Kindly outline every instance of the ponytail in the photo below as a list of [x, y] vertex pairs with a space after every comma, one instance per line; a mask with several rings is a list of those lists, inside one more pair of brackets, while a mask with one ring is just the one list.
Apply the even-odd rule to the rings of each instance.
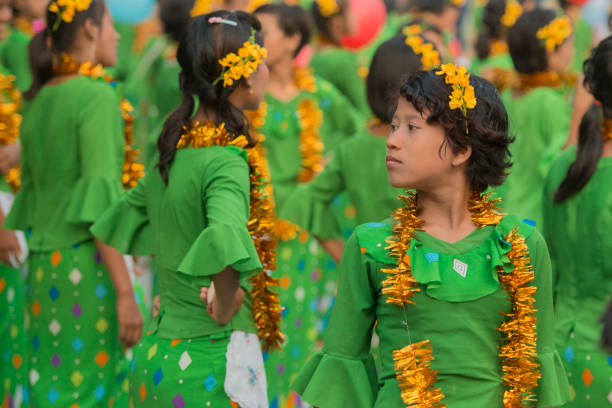
[[32, 72], [32, 82], [31, 87], [23, 94], [27, 100], [32, 100], [38, 93], [42, 87], [51, 79], [53, 72], [52, 52], [48, 45], [48, 27], [33, 36], [28, 47], [31, 72]]
[[581, 121], [579, 129], [579, 135], [576, 159], [569, 168], [565, 177], [554, 196], [554, 202], [560, 203], [580, 192], [592, 177], [596, 169], [602, 154], [603, 148], [602, 128], [603, 124], [603, 114], [601, 108], [594, 103], [584, 115]]

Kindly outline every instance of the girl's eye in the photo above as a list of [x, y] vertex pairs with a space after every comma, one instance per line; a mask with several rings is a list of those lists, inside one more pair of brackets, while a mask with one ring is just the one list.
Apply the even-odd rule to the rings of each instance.
[[391, 123], [391, 129], [392, 131], [396, 131], [399, 127], [399, 125], [395, 123]]
[[409, 123], [408, 126], [409, 130], [412, 131], [420, 128], [418, 128], [418, 127], [414, 125]]

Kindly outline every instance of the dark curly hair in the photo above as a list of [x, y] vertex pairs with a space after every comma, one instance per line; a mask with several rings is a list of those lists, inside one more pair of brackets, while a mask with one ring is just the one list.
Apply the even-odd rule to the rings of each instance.
[[493, 84], [479, 76], [470, 76], [470, 83], [474, 88], [477, 101], [476, 107], [467, 111], [467, 119], [459, 109], [451, 110], [449, 106], [449, 96], [452, 91], [451, 85], [446, 84], [443, 76], [438, 76], [435, 70], [419, 71], [410, 76], [400, 87], [400, 95], [413, 105], [418, 112], [424, 116], [429, 124], [438, 123], [445, 129], [445, 139], [439, 151], [448, 146], [455, 154], [471, 148], [472, 152], [467, 164], [466, 173], [472, 189], [479, 192], [485, 191], [488, 187], [502, 185], [511, 166], [509, 146], [514, 140], [508, 133], [508, 115], [498, 92]]

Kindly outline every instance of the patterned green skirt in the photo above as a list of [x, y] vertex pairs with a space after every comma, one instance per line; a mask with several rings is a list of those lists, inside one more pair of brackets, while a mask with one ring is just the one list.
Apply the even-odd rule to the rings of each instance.
[[159, 338], [156, 333], [149, 332], [136, 347], [130, 370], [130, 407], [162, 408], [218, 407], [229, 408], [239, 406], [230, 400], [224, 390], [224, 382], [226, 371], [226, 351], [231, 338], [229, 332], [192, 339], [182, 339], [171, 340]]
[[72, 247], [51, 252], [35, 252], [30, 255], [27, 293], [26, 326], [28, 342], [30, 396], [32, 407], [84, 408], [93, 407], [127, 407], [127, 395], [128, 387], [127, 372], [128, 366], [118, 340], [118, 326], [115, 308], [115, 292], [107, 271], [93, 241], [88, 241]]
[[569, 342], [568, 347], [564, 350], [559, 350], [568, 376], [568, 380], [572, 397], [572, 401], [562, 406], [565, 408], [597, 408], [612, 407], [612, 355], [605, 354], [600, 350], [591, 350], [593, 351], [582, 350], [576, 345], [572, 336]]
[[24, 329], [24, 288], [20, 270], [0, 264], [0, 386], [0, 407], [17, 408], [28, 402], [27, 383], [27, 374], [25, 360], [25, 349], [26, 343]]

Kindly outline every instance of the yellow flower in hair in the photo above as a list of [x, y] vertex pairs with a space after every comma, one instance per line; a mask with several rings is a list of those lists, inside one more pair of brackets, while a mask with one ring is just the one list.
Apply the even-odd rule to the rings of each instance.
[[419, 36], [406, 36], [405, 42], [413, 51], [417, 55], [421, 55], [421, 63], [424, 69], [428, 70], [439, 65], [440, 61], [439, 53], [435, 49], [431, 43], [425, 43], [423, 39]]
[[331, 17], [332, 15], [337, 14], [340, 10], [338, 3], [334, 0], [315, 0], [318, 7], [319, 11], [323, 17]]
[[406, 36], [416, 36], [422, 33], [422, 27], [418, 24], [413, 24], [403, 28], [402, 33]]
[[196, 0], [192, 9], [191, 10], [190, 15], [194, 18], [201, 15], [209, 13], [213, 11], [213, 7], [218, 2], [215, 0]]
[[244, 43], [242, 47], [235, 53], [230, 53], [218, 61], [222, 68], [222, 74], [212, 83], [215, 85], [223, 79], [223, 87], [233, 86], [234, 82], [243, 78], [247, 78], [257, 71], [258, 66], [263, 62], [263, 59], [267, 57], [267, 50], [255, 42], [255, 31], [253, 30], [248, 42]]
[[536, 34], [537, 38], [543, 41], [547, 51], [554, 51], [556, 47], [562, 44], [572, 33], [573, 29], [569, 17], [563, 16], [555, 19], [545, 26], [539, 29]]
[[518, 18], [519, 18], [523, 11], [522, 6], [515, 0], [507, 0], [506, 6], [504, 14], [501, 19], [501, 22], [504, 26], [509, 27], [513, 26]]
[[[453, 86], [450, 96], [449, 106], [451, 110], [459, 109], [462, 111], [463, 115], [467, 117], [467, 109], [472, 109], [478, 104], [473, 86], [469, 84], [470, 75], [465, 67], [461, 66], [457, 68], [453, 63], [441, 65], [441, 69], [435, 73], [440, 76], [445, 76], [445, 83]], [[466, 124], [466, 132], [468, 132], [467, 123]]]
[[247, 7], [247, 11], [251, 13], [253, 13], [255, 10], [263, 5], [271, 3], [271, 0], [251, 0], [248, 6]]
[[81, 12], [87, 10], [91, 4], [91, 0], [55, 0], [49, 5], [48, 9], [49, 11], [58, 15], [58, 18], [53, 26], [53, 30], [57, 30], [62, 21], [69, 23], [72, 22], [76, 12]]

